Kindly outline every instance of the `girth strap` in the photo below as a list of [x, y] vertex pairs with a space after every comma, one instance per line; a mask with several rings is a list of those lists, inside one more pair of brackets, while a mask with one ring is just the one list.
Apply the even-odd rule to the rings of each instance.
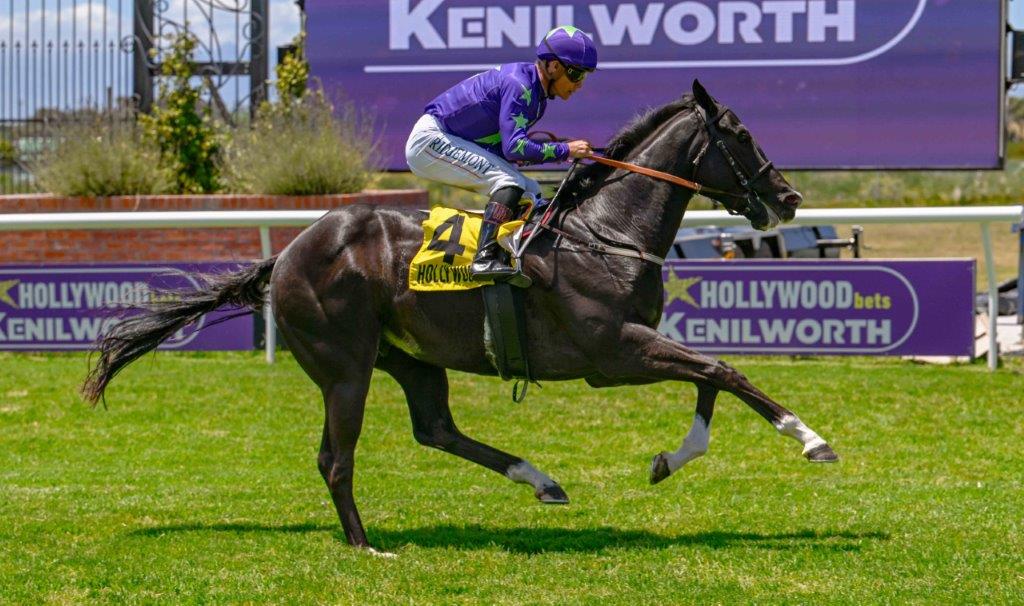
[[591, 241], [587, 241], [579, 237], [545, 223], [540, 223], [538, 226], [543, 229], [549, 230], [557, 235], [594, 252], [636, 258], [662, 266], [666, 259], [634, 249], [611, 246]]

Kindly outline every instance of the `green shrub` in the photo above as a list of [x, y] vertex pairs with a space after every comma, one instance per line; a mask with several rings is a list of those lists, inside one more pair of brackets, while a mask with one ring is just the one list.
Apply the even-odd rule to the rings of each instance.
[[107, 123], [97, 122], [82, 124], [69, 124], [59, 128], [52, 148], [44, 153], [35, 171], [40, 189], [60, 195], [86, 196], [137, 195], [167, 193], [173, 191], [172, 176], [160, 166], [158, 149], [144, 139], [132, 125], [111, 125]]
[[161, 75], [165, 77], [160, 83], [159, 103], [154, 107], [151, 115], [139, 117], [147, 135], [159, 146], [161, 162], [173, 173], [176, 193], [210, 193], [220, 189], [220, 174], [219, 159], [221, 148], [208, 106], [200, 113], [200, 88], [192, 86], [193, 68], [193, 52], [199, 41], [185, 30], [174, 38], [171, 52], [162, 60]]
[[0, 138], [0, 165], [6, 165], [13, 164], [18, 158], [18, 151], [14, 143], [5, 138]]
[[227, 151], [226, 178], [229, 191], [275, 195], [311, 195], [355, 192], [364, 189], [370, 180], [374, 146], [370, 121], [359, 115], [351, 106], [344, 108], [336, 118], [334, 108], [319, 91], [285, 104], [264, 105], [251, 129], [237, 129]]

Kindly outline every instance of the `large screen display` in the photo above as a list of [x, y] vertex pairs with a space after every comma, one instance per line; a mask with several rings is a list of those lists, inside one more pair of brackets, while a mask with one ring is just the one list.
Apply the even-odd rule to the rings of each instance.
[[602, 145], [640, 111], [677, 99], [698, 77], [714, 96], [737, 112], [778, 166], [786, 168], [993, 168], [1001, 166], [1003, 0], [691, 0], [665, 2], [477, 0], [318, 0], [307, 3], [309, 58], [313, 74], [331, 94], [339, 94], [374, 113], [386, 168], [405, 170], [404, 141], [428, 101], [458, 81], [502, 63], [533, 60], [536, 43], [555, 25], [572, 24], [591, 34], [599, 48], [599, 69], [569, 101], [552, 100], [538, 128]]

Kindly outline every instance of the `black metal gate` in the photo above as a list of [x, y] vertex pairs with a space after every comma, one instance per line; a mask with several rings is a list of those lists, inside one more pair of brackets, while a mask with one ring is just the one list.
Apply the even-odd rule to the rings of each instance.
[[49, 143], [53, 125], [66, 120], [99, 119], [114, 121], [132, 121], [136, 112], [151, 109], [161, 60], [176, 33], [187, 29], [199, 42], [194, 59], [206, 100], [227, 123], [232, 123], [265, 98], [269, 67], [268, 28], [268, 0], [0, 0], [0, 193], [32, 190], [33, 181], [29, 166]]

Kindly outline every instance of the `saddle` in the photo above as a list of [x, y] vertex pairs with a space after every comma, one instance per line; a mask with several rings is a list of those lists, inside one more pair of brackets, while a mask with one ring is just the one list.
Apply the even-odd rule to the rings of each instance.
[[[434, 206], [423, 223], [424, 239], [421, 248], [410, 264], [409, 283], [411, 289], [421, 291], [444, 291], [480, 289], [485, 311], [484, 344], [487, 357], [503, 380], [514, 380], [512, 399], [517, 403], [525, 400], [528, 384], [534, 381], [528, 358], [528, 339], [525, 308], [525, 290], [533, 282], [521, 272], [507, 282], [474, 281], [469, 273], [469, 264], [474, 254], [481, 217], [476, 212]], [[512, 220], [499, 229], [498, 240], [511, 254], [514, 267], [521, 268], [523, 255], [533, 237], [538, 233], [542, 214], [549, 219], [555, 203], [534, 206], [532, 201]]]

